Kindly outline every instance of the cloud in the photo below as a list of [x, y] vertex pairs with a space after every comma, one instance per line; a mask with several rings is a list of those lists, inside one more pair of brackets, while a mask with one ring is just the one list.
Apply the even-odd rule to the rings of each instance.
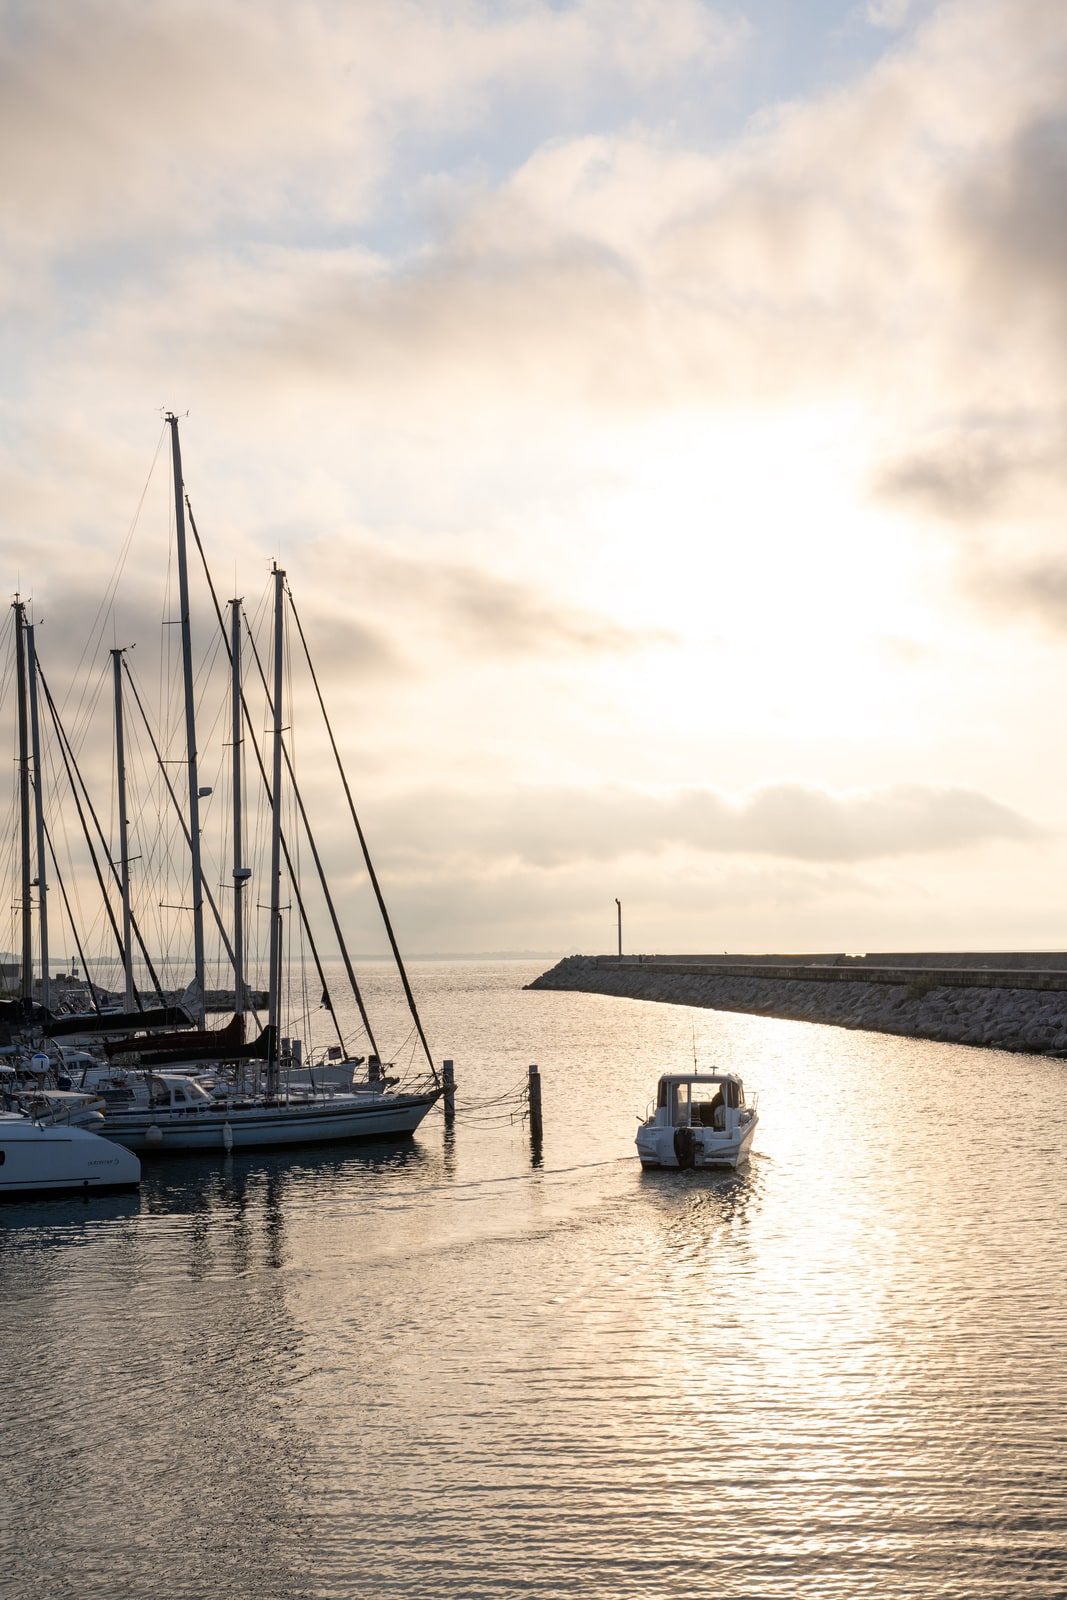
[[[1042, 835], [1028, 820], [977, 793], [907, 786], [855, 795], [835, 795], [794, 785], [777, 785], [734, 802], [714, 792], [689, 790], [656, 797], [623, 788], [409, 794], [371, 807], [363, 818], [403, 943], [411, 950], [512, 949], [598, 950], [614, 947], [614, 894], [624, 900], [627, 948], [643, 950], [961, 948], [973, 943], [1031, 939], [1026, 915], [1002, 919], [995, 855], [975, 856], [981, 845], [1037, 842]], [[358, 870], [340, 888], [366, 949], [378, 947]], [[1020, 880], [1020, 855], [1011, 851], [1001, 869], [1013, 883]], [[1036, 851], [1028, 877], [1040, 878], [1048, 862]]]
[[[1019, 284], [1055, 296], [1063, 249], [1056, 197], [1062, 185], [1063, 16], [1044, 0], [943, 6], [877, 67], [833, 95], [774, 107], [730, 144], [687, 143], [663, 105], [641, 99], [649, 86], [715, 74], [739, 36], [697, 0], [619, 7], [597, 0], [567, 6], [416, 3], [203, 9], [136, 5], [12, 11], [7, 32], [8, 203], [13, 219], [61, 263], [76, 240], [80, 270], [63, 281], [76, 358], [119, 359], [129, 347], [189, 363], [238, 389], [321, 386], [421, 398], [438, 383], [451, 398], [526, 394], [583, 404], [643, 406], [867, 387], [868, 404], [900, 403], [907, 415], [954, 401], [975, 372], [977, 351], [1017, 399], [1020, 322], [1031, 345], [1040, 311], [1014, 293]], [[448, 198], [419, 247], [385, 255], [352, 234], [373, 227], [387, 195], [390, 218]], [[473, 126], [498, 133], [505, 169], [431, 155], [434, 138]], [[560, 110], [571, 94], [586, 107], [601, 103], [611, 132], [592, 132]], [[108, 235], [127, 242], [122, 262], [85, 259], [91, 239]], [[118, 273], [115, 315], [98, 305], [97, 272]], [[515, 106], [539, 99], [543, 112], [525, 123]], [[23, 273], [27, 293], [40, 293], [40, 279]]]
[[961, 594], [987, 614], [1027, 625], [1035, 619], [1055, 634], [1067, 629], [1067, 567], [1060, 548], [1063, 518], [1067, 511], [1067, 468], [1061, 446], [1064, 416], [1022, 416], [975, 419], [971, 424], [947, 430], [924, 447], [880, 466], [872, 490], [883, 502], [918, 513], [948, 538], [955, 557], [955, 578]]
[[[909, 421], [920, 436], [909, 448], [877, 465], [874, 492], [964, 529], [1001, 522], [1028, 526], [1062, 516], [1067, 500], [1067, 470], [1061, 450], [1067, 403], [1063, 361], [1067, 332], [1067, 226], [1060, 203], [1067, 175], [1067, 119], [1046, 110], [1039, 80], [1058, 70], [1061, 100], [1067, 81], [1061, 49], [1035, 71], [1032, 109], [1021, 92], [1015, 103], [1015, 121], [981, 145], [970, 140], [940, 179], [933, 222], [944, 312], [929, 329], [929, 350], [940, 368], [925, 411], [912, 407]], [[1031, 22], [1041, 12], [1030, 7]]]
[[960, 788], [939, 789], [921, 785], [898, 785], [883, 791], [856, 796], [837, 796], [793, 785], [779, 785], [761, 791], [742, 809], [738, 818], [738, 836], [758, 852], [787, 855], [797, 859], [854, 861], [958, 849], [989, 839], [1031, 840], [1039, 836], [1036, 827], [1022, 816], [983, 795]]
[[[795, 929], [820, 917], [831, 930], [829, 947], [855, 919], [857, 906], [866, 917], [885, 904], [885, 886], [851, 870], [739, 861], [710, 864], [681, 857], [657, 860], [654, 873], [644, 874], [622, 865], [613, 871], [611, 889], [623, 898], [626, 947], [648, 951], [721, 949], [728, 940], [731, 949], [781, 949], [797, 937]], [[521, 863], [476, 875], [444, 869], [432, 875], [388, 878], [388, 894], [394, 922], [404, 948], [412, 953], [470, 950], [588, 952], [615, 948], [614, 893], [606, 893], [603, 862], [585, 862], [549, 872]], [[355, 948], [386, 952], [385, 942], [365, 908], [366, 893], [352, 892], [346, 903], [361, 941]]]
[[[678, 124], [641, 98], [647, 85], [716, 71], [736, 42], [713, 11], [686, 0], [658, 6], [436, 5], [428, 3], [303, 10], [230, 6], [195, 29], [171, 6], [26, 11], [9, 53], [12, 83], [21, 86], [24, 144], [45, 164], [19, 212], [18, 186], [28, 182], [12, 153], [13, 208], [63, 261], [63, 240], [88, 241], [95, 226], [135, 231], [143, 218], [177, 250], [153, 251], [152, 272], [132, 246], [108, 297], [97, 294], [97, 263], [64, 284], [66, 380], [80, 386], [105, 367], [132, 392], [164, 386], [213, 397], [231, 415], [254, 393], [265, 417], [343, 412], [351, 424], [383, 435], [404, 428], [421, 444], [467, 417], [489, 432], [517, 424], [552, 432], [575, 409], [605, 417], [703, 405], [839, 403], [874, 417], [883, 437], [872, 480], [898, 499], [903, 489], [980, 500], [987, 479], [962, 441], [963, 461], [926, 461], [932, 420], [993, 411], [1005, 506], [1011, 450], [1000, 423], [1025, 407], [1048, 420], [1066, 400], [1045, 327], [1062, 249], [1056, 203], [1062, 158], [1056, 112], [1066, 90], [1060, 10], [1040, 0], [942, 6], [872, 70], [831, 95], [773, 107], [729, 143], [685, 138]], [[608, 114], [596, 133], [559, 115], [566, 84], [590, 105], [607, 79], [627, 84], [626, 117]], [[447, 119], [497, 133], [504, 169], [431, 148]], [[401, 209], [408, 245], [386, 249], [374, 231], [387, 194], [390, 226]], [[516, 122], [508, 109], [513, 96], [557, 96], [541, 118]], [[79, 170], [80, 159], [110, 176], [102, 198]], [[22, 273], [26, 293], [41, 294], [39, 275]], [[157, 112], [196, 104], [175, 123]], [[97, 71], [78, 71], [91, 47]]]
[[1036, 618], [1054, 634], [1067, 634], [1067, 558], [1060, 554], [1051, 554], [1045, 559], [1026, 559], [1009, 564], [989, 554], [979, 561], [966, 579], [968, 593], [993, 615], [1024, 621]]
[[1046, 349], [1049, 308], [1056, 297], [1062, 245], [1055, 201], [1061, 176], [1060, 132], [1050, 112], [1067, 88], [1055, 41], [1065, 31], [1062, 17], [1037, 0], [1013, 8], [989, 1], [976, 7], [944, 6], [897, 51], [855, 84], [814, 102], [778, 106], [724, 148], [688, 146], [668, 126], [633, 124], [612, 132], [543, 139], [506, 173], [424, 174], [418, 194], [446, 199], [421, 247], [388, 260], [335, 237], [298, 249], [245, 241], [219, 273], [185, 260], [173, 281], [173, 313], [153, 299], [128, 299], [125, 324], [99, 328], [98, 351], [182, 346], [200, 371], [216, 368], [215, 382], [272, 393], [334, 393], [353, 412], [372, 405], [391, 418], [444, 408], [650, 410], [704, 403], [858, 400], [897, 438], [974, 407], [1009, 418], [1023, 405], [1039, 413], [1064, 401], [1063, 375]]
[[662, 797], [626, 788], [545, 788], [462, 796], [446, 793], [412, 794], [389, 801], [384, 835], [407, 841], [389, 852], [394, 869], [422, 871], [426, 861], [484, 863], [518, 862], [551, 870], [580, 861], [613, 861], [679, 850], [711, 855], [770, 857], [827, 864], [859, 862], [960, 850], [991, 840], [1034, 841], [1041, 833], [1027, 818], [981, 794], [964, 789], [905, 784], [861, 794], [838, 795], [796, 784], [767, 785], [739, 802], [707, 789], [683, 789]]
[[865, 18], [872, 27], [894, 30], [900, 29], [907, 23], [912, 7], [912, 0], [868, 0], [865, 10]]
[[621, 10], [609, 0], [578, 0], [564, 7], [537, 0], [501, 6], [483, 0], [367, 0], [356, 8], [337, 0], [295, 6], [276, 0], [218, 5], [89, 0], [75, 9], [9, 2], [4, 8], [0, 70], [0, 171], [9, 212], [9, 241], [24, 248], [47, 242], [64, 254], [64, 235], [80, 247], [155, 229], [161, 240], [203, 237], [224, 223], [269, 229], [285, 217], [333, 228], [365, 219], [400, 138], [418, 144], [461, 134], [525, 103], [535, 118], [676, 84], [679, 75], [729, 56], [742, 30], [696, 0], [640, 0]]
[[649, 644], [666, 642], [671, 636], [663, 631], [629, 629], [604, 618], [552, 600], [550, 594], [473, 569], [445, 568], [429, 575], [428, 588], [435, 590], [435, 601], [454, 622], [456, 633], [479, 654], [511, 655], [562, 652], [577, 654], [626, 654]]
[[1027, 510], [1032, 518], [1040, 508], [1067, 492], [1067, 469], [1056, 439], [1049, 437], [1050, 418], [1023, 414], [977, 418], [944, 431], [923, 447], [880, 466], [873, 486], [876, 494], [966, 528], [998, 522], [1008, 512]]
[[1048, 328], [1050, 317], [1060, 340], [1067, 331], [1067, 224], [1062, 199], [1067, 180], [1067, 116], [1060, 110], [1055, 114], [1042, 111], [1025, 119], [1000, 148], [989, 154], [979, 170], [976, 165], [959, 180], [952, 196], [954, 226], [967, 252], [978, 293], [999, 306], [1019, 329]]
[[[554, 594], [550, 588], [520, 581], [482, 567], [430, 559], [417, 560], [347, 539], [340, 548], [333, 539], [311, 547], [305, 571], [320, 596], [330, 591], [343, 592], [345, 573], [359, 571], [359, 601], [373, 616], [388, 617], [400, 640], [414, 629], [444, 639], [452, 650], [482, 657], [622, 655], [674, 642], [672, 634], [662, 629], [628, 627], [604, 615], [584, 610]], [[345, 618], [353, 614], [350, 600], [333, 628], [334, 642], [343, 649]]]

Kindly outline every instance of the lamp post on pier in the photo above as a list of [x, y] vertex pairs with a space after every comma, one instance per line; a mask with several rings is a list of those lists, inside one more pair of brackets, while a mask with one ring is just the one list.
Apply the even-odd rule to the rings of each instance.
[[617, 909], [617, 932], [618, 956], [621, 958], [623, 952], [622, 937], [622, 918], [621, 901], [616, 897], [615, 901]]

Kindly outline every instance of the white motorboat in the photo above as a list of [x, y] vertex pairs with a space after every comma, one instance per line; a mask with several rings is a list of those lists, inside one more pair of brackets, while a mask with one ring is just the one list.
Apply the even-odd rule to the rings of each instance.
[[665, 1073], [659, 1080], [655, 1106], [638, 1129], [636, 1144], [643, 1168], [736, 1168], [748, 1155], [758, 1118], [755, 1106], [746, 1105], [742, 1080], [733, 1073]]
[[137, 1189], [140, 1181], [140, 1163], [136, 1155], [96, 1134], [74, 1126], [42, 1125], [17, 1112], [0, 1112], [0, 1198], [119, 1192]]

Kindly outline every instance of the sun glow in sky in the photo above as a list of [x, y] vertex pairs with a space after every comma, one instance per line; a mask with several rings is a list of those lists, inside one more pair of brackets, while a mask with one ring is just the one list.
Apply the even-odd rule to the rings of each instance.
[[1061, 946], [1067, 934], [1061, 706], [1067, 675], [1067, 563], [1064, 556], [1067, 284], [1067, 14], [1050, 0], [717, 5], [708, 0], [369, 0], [368, 4], [155, 0], [2, 8], [5, 225], [0, 461], [8, 586], [31, 597], [49, 677], [71, 680], [128, 530], [137, 521], [113, 627], [146, 650], [159, 629], [167, 531], [165, 474], [136, 515], [166, 406], [182, 412], [186, 486], [225, 587], [258, 596], [272, 557], [289, 571], [406, 948], [422, 951], [609, 949], [619, 894], [634, 950]]

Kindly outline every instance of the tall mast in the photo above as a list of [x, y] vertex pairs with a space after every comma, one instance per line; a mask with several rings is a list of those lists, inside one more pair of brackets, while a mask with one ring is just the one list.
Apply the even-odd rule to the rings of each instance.
[[41, 1004], [47, 1009], [50, 1003], [49, 950], [48, 942], [47, 883], [43, 790], [34, 627], [30, 625], [26, 630], [31, 742], [34, 782], [34, 797], [39, 934], [41, 974]]
[[231, 708], [233, 752], [232, 767], [233, 820], [232, 829], [234, 900], [233, 929], [234, 1007], [236, 1014], [243, 1014], [246, 1008], [244, 975], [243, 906], [243, 890], [250, 874], [248, 868], [243, 865], [242, 810], [242, 730], [240, 600], [235, 597], [231, 602], [231, 639], [232, 695]]
[[272, 822], [270, 888], [269, 1025], [271, 1029], [271, 1057], [268, 1068], [268, 1086], [270, 1094], [277, 1094], [280, 1082], [279, 1042], [280, 1012], [281, 903], [281, 794], [282, 746], [283, 632], [283, 598], [285, 573], [274, 566], [274, 628], [273, 755], [272, 780]]
[[121, 674], [123, 648], [114, 648], [110, 652], [113, 660], [118, 810], [118, 821], [120, 841], [120, 884], [123, 922], [122, 943], [126, 1012], [132, 1012], [136, 1005], [132, 952], [132, 923], [130, 897], [129, 850], [124, 749], [124, 731]]
[[182, 473], [177, 416], [167, 413], [167, 421], [171, 427], [182, 650], [186, 731], [194, 950], [195, 1019], [202, 1028], [205, 1018], [205, 960], [202, 875], [198, 785], [188, 571]]
[[22, 945], [20, 969], [20, 996], [32, 1000], [33, 985], [32, 970], [32, 928], [29, 777], [29, 748], [27, 714], [25, 623], [25, 606], [17, 595], [12, 605], [16, 615], [16, 654], [21, 876], [21, 923]]

